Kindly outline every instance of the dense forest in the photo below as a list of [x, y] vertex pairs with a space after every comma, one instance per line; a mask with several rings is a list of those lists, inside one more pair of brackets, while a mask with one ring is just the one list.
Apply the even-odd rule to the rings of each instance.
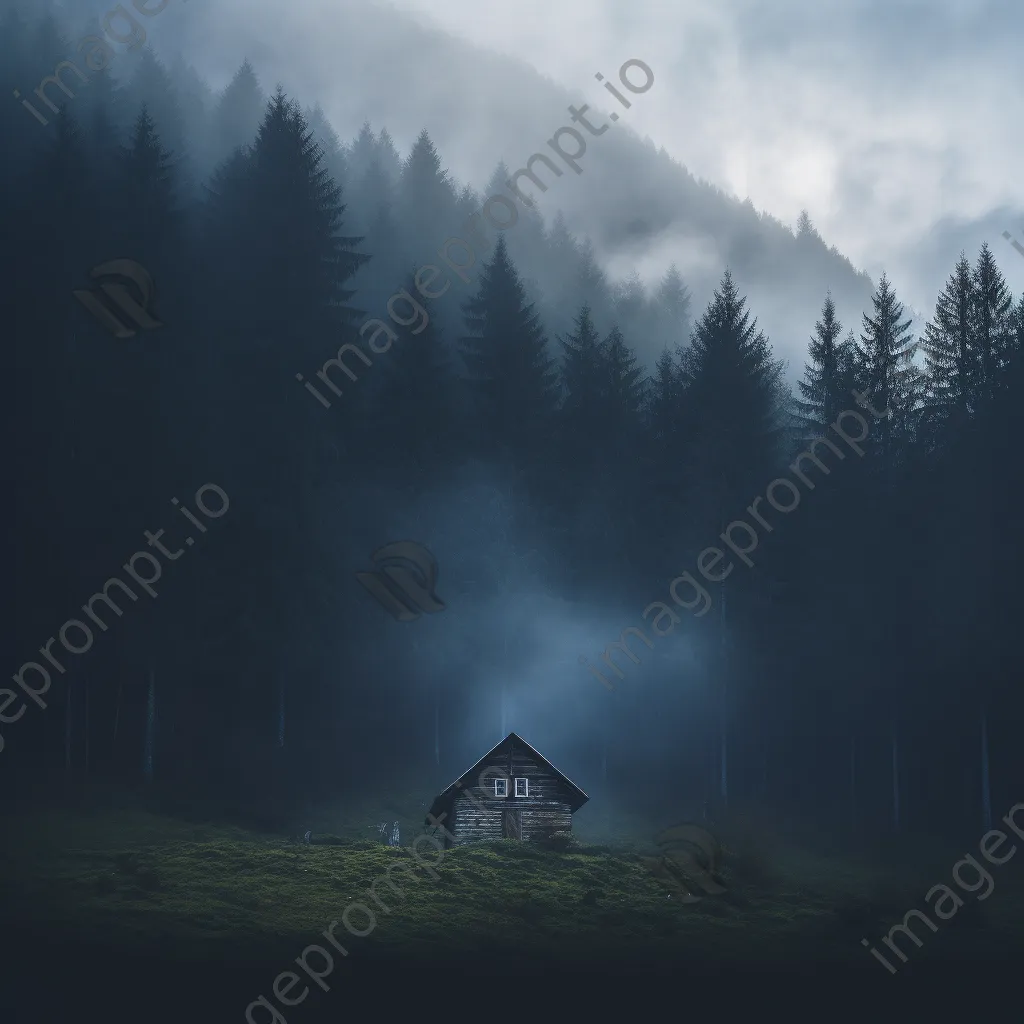
[[[1024, 549], [1016, 531], [1024, 489], [1018, 441], [1024, 431], [1024, 296], [1011, 295], [998, 262], [1020, 257], [1001, 240], [974, 253], [952, 253], [926, 329], [916, 337], [895, 283], [882, 276], [859, 323], [843, 322], [825, 291], [795, 389], [748, 301], [741, 268], [727, 268], [705, 309], [674, 266], [657, 282], [608, 279], [589, 241], [523, 203], [507, 232], [482, 225], [476, 267], [435, 280], [436, 297], [426, 299], [421, 277], [489, 196], [507, 192], [504, 164], [480, 190], [454, 179], [426, 130], [404, 155], [381, 124], [343, 142], [318, 107], [264, 86], [249, 62], [216, 94], [183, 61], [169, 67], [141, 48], [127, 74], [98, 70], [70, 97], [52, 87], [40, 121], [13, 99], [3, 109], [2, 221], [10, 259], [4, 283], [14, 503], [6, 536], [17, 585], [6, 644], [12, 668], [34, 661], [52, 682], [46, 697], [0, 729], [12, 801], [86, 781], [144, 786], [268, 815], [385, 777], [401, 787], [454, 775], [514, 727], [564, 752], [558, 763], [589, 792], [617, 793], [651, 780], [692, 807], [742, 801], [871, 829], [984, 821], [1021, 797], [1022, 660], [1014, 633]], [[792, 478], [794, 459], [858, 403], [856, 389], [880, 410], [858, 458], [822, 455], [791, 514], [769, 511], [750, 565], [737, 559], [724, 584], [709, 584], [710, 614], [683, 614], [678, 636], [643, 646], [608, 691], [578, 661], [593, 662], [721, 536], [777, 478]], [[438, 556], [444, 613], [401, 624], [374, 606], [355, 579], [376, 547], [408, 537]], [[155, 328], [116, 338], [73, 293], [95, 287], [90, 269], [116, 259], [135, 260], [153, 277]], [[59, 668], [39, 650], [138, 552], [165, 554], [154, 596], [122, 601], [81, 655], [71, 632], [55, 640]], [[8, 14], [2, 23], [13, 59], [4, 74], [23, 88], [70, 51], [55, 22]], [[215, 507], [179, 565], [143, 533], [184, 552], [182, 508]], [[817, 237], [805, 216], [795, 241]]]

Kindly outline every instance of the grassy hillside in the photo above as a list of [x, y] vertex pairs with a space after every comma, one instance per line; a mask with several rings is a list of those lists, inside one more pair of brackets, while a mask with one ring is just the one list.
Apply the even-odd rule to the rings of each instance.
[[[363, 903], [376, 912], [373, 930], [363, 938], [335, 930], [351, 956], [454, 958], [487, 950], [548, 956], [567, 961], [628, 956], [635, 959], [691, 958], [766, 962], [800, 957], [872, 965], [859, 939], [877, 940], [912, 907], [923, 907], [927, 888], [949, 878], [956, 852], [938, 869], [884, 868], [765, 845], [738, 827], [725, 831], [724, 894], [683, 905], [679, 888], [655, 878], [641, 857], [640, 847], [581, 845], [562, 852], [509, 841], [438, 852], [421, 841], [419, 867], [409, 846], [391, 848], [361, 837], [314, 834], [315, 845], [227, 826], [191, 823], [138, 810], [95, 813], [36, 812], [7, 830], [2, 859], [7, 922], [86, 942], [97, 936], [123, 949], [152, 949], [236, 962], [294, 956], [352, 904]], [[985, 905], [966, 894], [964, 908], [934, 936], [922, 928], [924, 947], [908, 948], [912, 961], [979, 954], [1020, 944], [1024, 907], [1024, 885], [1011, 864], [996, 870], [995, 890]], [[369, 928], [366, 912], [353, 907], [349, 920], [357, 932]], [[389, 867], [401, 893], [390, 890], [383, 879]], [[376, 891], [387, 912], [367, 893], [377, 878]]]

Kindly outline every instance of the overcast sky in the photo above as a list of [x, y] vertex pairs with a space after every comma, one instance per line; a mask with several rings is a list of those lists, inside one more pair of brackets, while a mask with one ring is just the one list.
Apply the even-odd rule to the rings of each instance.
[[[875, 278], [885, 268], [909, 302], [928, 312], [962, 245], [974, 256], [982, 238], [988, 238], [1016, 291], [1024, 290], [1024, 261], [999, 234], [1009, 228], [1024, 243], [1024, 0], [514, 0], [394, 0], [392, 6], [478, 46], [524, 61], [563, 87], [615, 105], [593, 78], [598, 70], [614, 80], [623, 61], [635, 56], [652, 67], [656, 84], [628, 113], [629, 125], [665, 148], [693, 172], [793, 225], [804, 206], [825, 238]], [[393, 95], [379, 103], [397, 67], [378, 60], [379, 77], [355, 87], [343, 68], [331, 68], [329, 50], [354, 32], [363, 39], [372, 20], [357, 15], [369, 0], [290, 0], [287, 7], [261, 0], [194, 0], [161, 18], [189, 23], [190, 57], [209, 80], [224, 79], [246, 54], [268, 78], [307, 83], [336, 122], [357, 111], [365, 93], [376, 95], [376, 112], [424, 100]], [[450, 135], [441, 152], [454, 171], [480, 185], [501, 155], [489, 134], [468, 123], [456, 148]], [[459, 79], [459, 68], [450, 67], [451, 89], [493, 105], [485, 84]], [[557, 110], [538, 118], [534, 136], [543, 139]]]
[[[805, 205], [819, 229], [858, 265], [873, 272], [905, 260], [944, 219], [974, 221], [1002, 208], [1021, 215], [1003, 226], [1024, 237], [1024, 8], [1022, 0], [608, 0], [518, 0], [513, 4], [474, 0], [396, 0], [396, 6], [427, 16], [473, 42], [523, 58], [546, 75], [570, 87], [583, 87], [597, 70], [612, 75], [625, 58], [639, 57], [655, 70], [657, 86], [630, 110], [630, 122], [695, 172], [792, 224]], [[1001, 237], [991, 240], [1008, 272], [1013, 270], [1018, 288], [1024, 288], [1024, 262]]]

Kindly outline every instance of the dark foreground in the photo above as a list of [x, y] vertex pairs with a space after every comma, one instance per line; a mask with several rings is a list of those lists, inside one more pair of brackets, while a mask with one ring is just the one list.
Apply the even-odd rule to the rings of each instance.
[[[691, 961], [658, 965], [631, 963], [626, 956], [616, 961], [572, 966], [493, 956], [436, 962], [375, 961], [367, 957], [334, 972], [329, 993], [317, 991], [275, 1019], [262, 1006], [253, 1011], [252, 1021], [303, 1022], [340, 1021], [369, 1014], [389, 1020], [397, 1012], [472, 1019], [484, 1013], [548, 1020], [567, 1010], [600, 1016], [708, 1012], [734, 1019], [741, 1013], [785, 1013], [795, 1020], [832, 1020], [867, 1014], [878, 1020], [920, 1020], [925, 1013], [943, 1021], [956, 1015], [971, 1021], [1020, 1003], [1019, 955], [975, 964], [961, 961], [905, 965], [896, 977], [868, 964], [858, 969], [810, 962], [777, 965]], [[28, 957], [5, 957], [5, 1022], [32, 1024], [55, 1021], [152, 1022], [243, 1022], [249, 1004], [268, 988], [282, 964], [231, 966], [138, 954], [115, 948], [56, 944], [34, 936]], [[6, 937], [24, 943], [28, 935]]]
[[[785, 1012], [796, 1020], [828, 1020], [867, 1013], [884, 1021], [997, 1013], [1007, 995], [1017, 1007], [1024, 956], [1024, 860], [993, 869], [994, 888], [983, 904], [966, 892], [962, 910], [933, 933], [919, 926], [920, 948], [904, 938], [905, 963], [881, 947], [880, 939], [937, 883], [946, 882], [959, 849], [941, 850], [923, 865], [920, 856], [851, 859], [774, 845], [762, 835], [726, 834], [725, 893], [685, 905], [678, 890], [653, 876], [636, 848], [586, 843], [561, 852], [508, 841], [449, 851], [431, 869], [431, 848], [424, 843], [419, 864], [408, 847], [390, 848], [344, 832], [321, 845], [305, 845], [277, 835], [139, 811], [59, 811], [7, 820], [0, 853], [4, 948], [0, 965], [0, 1022], [46, 1024], [51, 1021], [242, 1022], [253, 1024], [298, 1024], [409, 1012], [473, 1018], [496, 1013], [547, 1020], [564, 1011], [598, 1016], [706, 1012], [735, 1015]], [[349, 955], [334, 952], [329, 969], [311, 945], [332, 949], [322, 931], [348, 912], [355, 931], [366, 930], [356, 905], [376, 905], [368, 893], [374, 882], [383, 905], [369, 934], [353, 936], [339, 923], [334, 933]], [[275, 980], [291, 969], [302, 976], [284, 997], [303, 1000], [290, 1007], [274, 993]], [[860, 944], [863, 937], [884, 950], [899, 969], [892, 975]], [[327, 992], [294, 962], [303, 954]], [[386, 885], [390, 868], [399, 893]]]

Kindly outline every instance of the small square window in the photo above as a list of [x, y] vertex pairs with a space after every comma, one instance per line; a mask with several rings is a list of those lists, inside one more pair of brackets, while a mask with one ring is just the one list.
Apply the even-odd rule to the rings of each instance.
[[525, 778], [517, 778], [515, 781], [515, 797], [528, 797], [528, 780]]
[[508, 797], [507, 784], [508, 779], [501, 778], [496, 778], [494, 781], [494, 793], [496, 797]]

